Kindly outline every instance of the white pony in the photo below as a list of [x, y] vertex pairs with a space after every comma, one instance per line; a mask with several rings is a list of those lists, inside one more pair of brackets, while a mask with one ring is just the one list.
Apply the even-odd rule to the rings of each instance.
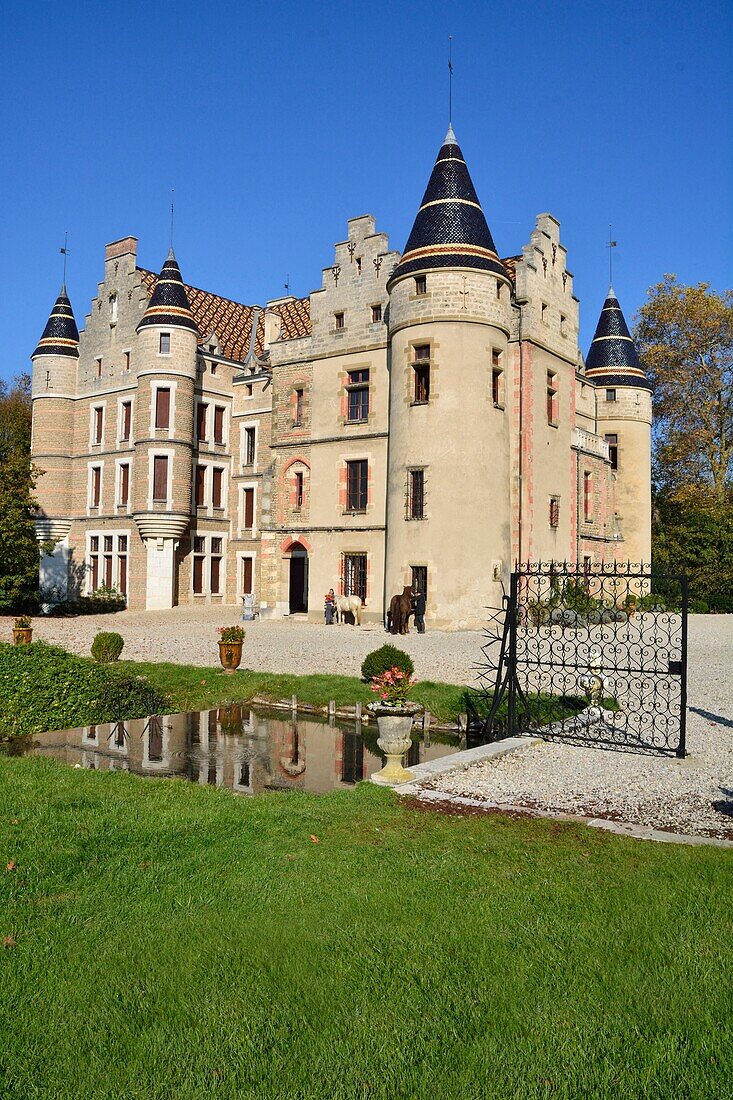
[[362, 606], [361, 597], [354, 595], [349, 596], [335, 596], [335, 605], [337, 620], [340, 623], [345, 621], [345, 615], [349, 613], [353, 614], [356, 626], [361, 626], [361, 614]]

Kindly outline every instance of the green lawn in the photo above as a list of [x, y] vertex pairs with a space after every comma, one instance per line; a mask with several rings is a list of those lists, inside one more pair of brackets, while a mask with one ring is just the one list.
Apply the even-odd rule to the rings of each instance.
[[252, 1097], [284, 1100], [374, 1098], [578, 1098], [709, 1100], [729, 1096], [733, 1070], [731, 1054], [731, 851], [630, 841], [573, 825], [492, 817], [457, 818], [408, 809], [390, 792], [368, 785], [327, 796], [265, 795], [251, 800], [177, 781], [144, 780], [120, 773], [79, 772], [47, 759], [0, 759], [0, 941], [11, 935], [16, 944], [0, 950], [0, 1096], [5, 1100], [181, 1100]]

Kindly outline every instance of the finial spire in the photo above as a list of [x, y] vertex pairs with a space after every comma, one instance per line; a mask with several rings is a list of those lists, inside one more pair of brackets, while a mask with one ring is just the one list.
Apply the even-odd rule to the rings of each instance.
[[449, 49], [448, 67], [449, 71], [449, 132], [452, 132], [452, 80], [453, 76], [452, 53], [452, 37], [454, 36], [448, 35]]
[[613, 248], [617, 247], [618, 242], [612, 239], [612, 227], [609, 223], [609, 240], [607, 246], [609, 250], [609, 275], [610, 293], [613, 289]]
[[170, 226], [170, 251], [173, 252], [174, 224], [174, 200], [175, 190], [171, 188]]
[[64, 256], [63, 265], [62, 294], [66, 292], [67, 259], [67, 257], [70, 251], [68, 248], [68, 231], [65, 232], [64, 246], [58, 251]]

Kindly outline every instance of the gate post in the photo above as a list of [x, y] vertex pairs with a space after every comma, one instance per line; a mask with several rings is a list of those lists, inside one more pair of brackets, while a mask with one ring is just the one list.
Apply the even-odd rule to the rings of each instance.
[[686, 722], [687, 700], [687, 657], [688, 639], [687, 635], [688, 625], [688, 575], [682, 575], [680, 579], [681, 583], [681, 614], [682, 618], [681, 631], [681, 673], [680, 696], [680, 737], [676, 755], [681, 758], [686, 757]]
[[508, 654], [506, 658], [508, 666], [508, 727], [510, 736], [516, 736], [516, 667], [517, 645], [518, 584], [520, 575], [516, 572], [512, 572], [510, 580], [510, 589], [509, 606], [507, 612], [510, 617], [509, 624], [509, 639]]

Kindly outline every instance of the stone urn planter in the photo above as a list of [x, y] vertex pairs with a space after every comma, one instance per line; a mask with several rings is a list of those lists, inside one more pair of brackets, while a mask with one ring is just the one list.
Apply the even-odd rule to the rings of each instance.
[[13, 643], [15, 645], [31, 644], [32, 640], [32, 636], [33, 632], [30, 618], [26, 616], [16, 618], [12, 629]]
[[401, 706], [391, 706], [385, 703], [373, 703], [368, 706], [369, 711], [376, 716], [379, 734], [377, 743], [387, 758], [387, 763], [382, 770], [371, 777], [373, 781], [388, 785], [395, 785], [410, 781], [414, 775], [403, 767], [402, 761], [411, 744], [411, 734], [414, 718], [423, 708], [417, 703], [406, 703]]
[[240, 626], [218, 628], [220, 636], [218, 644], [220, 662], [226, 673], [234, 673], [241, 663], [242, 649], [245, 633]]

